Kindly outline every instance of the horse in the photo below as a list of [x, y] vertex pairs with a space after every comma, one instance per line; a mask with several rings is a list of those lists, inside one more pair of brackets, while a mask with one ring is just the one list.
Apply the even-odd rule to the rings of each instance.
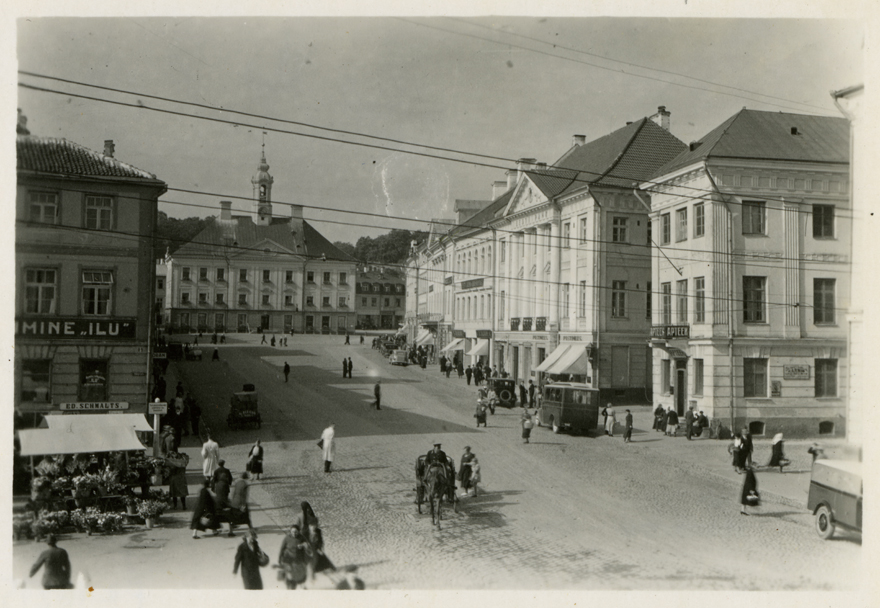
[[425, 494], [431, 505], [432, 524], [436, 525], [438, 530], [440, 529], [440, 520], [442, 519], [441, 506], [444, 499], [450, 494], [449, 484], [444, 466], [436, 465], [428, 468], [424, 478]]

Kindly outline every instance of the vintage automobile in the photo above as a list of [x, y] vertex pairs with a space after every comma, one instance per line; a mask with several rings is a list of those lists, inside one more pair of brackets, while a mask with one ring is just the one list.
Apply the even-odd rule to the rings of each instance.
[[407, 366], [409, 362], [407, 355], [407, 351], [404, 349], [398, 349], [392, 351], [389, 358], [389, 362], [394, 365], [400, 365]]
[[833, 535], [836, 527], [861, 533], [862, 529], [863, 494], [863, 484], [861, 472], [861, 463], [856, 461], [818, 459], [813, 463], [807, 508], [814, 514], [816, 531], [822, 539], [830, 539]]
[[588, 385], [580, 383], [561, 382], [544, 385], [542, 394], [541, 405], [538, 411], [538, 425], [550, 427], [555, 434], [565, 429], [586, 434], [589, 430], [597, 428], [599, 413], [599, 390]]
[[261, 418], [258, 406], [258, 395], [253, 384], [245, 384], [242, 391], [233, 393], [230, 402], [230, 411], [227, 417], [227, 425], [231, 428], [241, 427], [247, 424], [255, 424], [259, 429], [261, 425]]
[[489, 381], [489, 387], [493, 389], [498, 399], [497, 404], [504, 407], [509, 408], [515, 407], [517, 403], [516, 390], [516, 384], [514, 380], [509, 378], [491, 378]]

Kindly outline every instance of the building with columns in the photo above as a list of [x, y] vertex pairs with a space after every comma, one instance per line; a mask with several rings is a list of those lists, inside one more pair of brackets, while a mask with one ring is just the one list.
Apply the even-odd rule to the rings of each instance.
[[770, 436], [782, 430], [793, 435], [844, 434], [846, 429], [847, 335], [845, 312], [849, 307], [852, 224], [849, 165], [849, 125], [845, 119], [743, 109], [707, 134], [642, 184], [642, 191], [651, 194], [652, 233], [657, 246], [652, 269], [653, 298], [652, 335], [655, 401], [683, 413], [691, 405], [736, 431], [747, 425], [754, 435]]
[[220, 214], [189, 242], [180, 247], [167, 261], [166, 308], [170, 331], [237, 332], [261, 331], [266, 332], [345, 333], [355, 327], [356, 317], [355, 283], [356, 263], [354, 259], [334, 246], [304, 219], [302, 205], [290, 204], [288, 217], [279, 217], [273, 212], [272, 191], [274, 182], [264, 152], [253, 180], [253, 215], [232, 215], [231, 201], [220, 201]]

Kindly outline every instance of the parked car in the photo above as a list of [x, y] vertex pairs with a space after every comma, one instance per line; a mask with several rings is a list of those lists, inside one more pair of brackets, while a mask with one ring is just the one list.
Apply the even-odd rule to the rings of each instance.
[[514, 380], [509, 378], [491, 378], [488, 386], [494, 390], [498, 400], [498, 405], [508, 408], [515, 407], [517, 402], [516, 391], [516, 384]]
[[396, 365], [400, 365], [407, 366], [408, 364], [407, 351], [404, 349], [400, 349], [396, 350], [393, 350], [389, 358], [390, 363]]
[[544, 386], [542, 395], [541, 404], [538, 410], [538, 425], [543, 426], [549, 426], [555, 434], [565, 429], [575, 432], [585, 433], [597, 427], [599, 415], [599, 390], [588, 385], [580, 383], [552, 383]]
[[860, 462], [841, 460], [820, 459], [813, 462], [807, 508], [814, 514], [816, 531], [821, 538], [826, 540], [832, 537], [836, 527], [862, 533], [863, 485]]

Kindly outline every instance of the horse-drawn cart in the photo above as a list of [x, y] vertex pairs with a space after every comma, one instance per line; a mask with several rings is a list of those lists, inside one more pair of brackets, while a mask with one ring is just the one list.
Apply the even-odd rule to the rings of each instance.
[[240, 427], [246, 424], [255, 424], [259, 429], [261, 425], [261, 418], [258, 406], [258, 395], [253, 384], [245, 384], [242, 391], [233, 394], [230, 401], [230, 411], [227, 418], [227, 423], [229, 428]]
[[426, 462], [426, 456], [422, 455], [417, 458], [415, 465], [416, 483], [416, 502], [419, 514], [421, 511], [421, 505], [425, 502], [430, 503], [433, 524], [440, 528], [441, 512], [443, 503], [452, 505], [453, 510], [456, 514], [460, 508], [455, 484], [455, 467], [453, 459], [448, 457], [446, 466], [435, 464], [428, 466]]

